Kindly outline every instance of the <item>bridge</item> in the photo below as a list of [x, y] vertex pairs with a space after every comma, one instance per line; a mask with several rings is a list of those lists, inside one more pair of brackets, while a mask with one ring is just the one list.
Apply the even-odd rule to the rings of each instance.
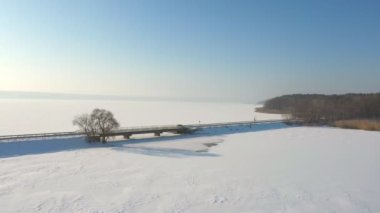
[[[122, 128], [112, 131], [106, 135], [107, 137], [118, 136], [122, 136], [126, 139], [129, 139], [132, 135], [141, 134], [154, 134], [155, 136], [159, 136], [163, 133], [185, 134], [189, 134], [202, 129], [209, 128], [227, 127], [240, 126], [249, 126], [261, 124], [282, 123], [286, 120], [280, 119], [282, 120], [273, 120], [251, 121], [230, 122], [212, 123], [203, 124], [175, 125], [153, 126], [130, 127], [128, 128]], [[8, 141], [18, 140], [37, 139], [57, 138], [72, 137], [78, 137], [86, 135], [82, 132], [76, 131], [70, 132], [62, 132], [46, 133], [30, 134], [8, 135], [0, 136], [0, 141]]]

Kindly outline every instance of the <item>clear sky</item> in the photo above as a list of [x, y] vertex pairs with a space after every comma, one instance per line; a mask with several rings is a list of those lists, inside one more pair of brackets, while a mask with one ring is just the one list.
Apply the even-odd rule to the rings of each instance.
[[76, 0], [55, 1], [49, 0], [0, 0], [0, 90], [32, 91], [127, 96], [177, 97], [254, 101], [287, 93], [319, 93], [380, 92], [380, 1], [354, 0], [314, 0], [283, 1], [193, 0], [136, 0], [132, 1], [90, 0], [86, 1]]

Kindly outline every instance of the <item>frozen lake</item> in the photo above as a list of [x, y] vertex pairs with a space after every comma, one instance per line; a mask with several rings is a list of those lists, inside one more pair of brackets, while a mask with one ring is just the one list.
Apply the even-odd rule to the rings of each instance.
[[75, 116], [82, 113], [90, 112], [95, 108], [103, 108], [112, 111], [122, 127], [135, 126], [158, 125], [183, 124], [190, 124], [235, 121], [242, 121], [253, 120], [254, 116], [257, 120], [264, 119], [277, 119], [282, 117], [278, 115], [265, 115], [258, 113], [254, 113], [254, 104], [230, 103], [213, 103], [191, 102], [155, 101], [126, 101], [92, 100], [30, 100], [8, 99], [0, 99], [0, 135], [50, 132], [71, 131], [76, 129], [71, 123]]

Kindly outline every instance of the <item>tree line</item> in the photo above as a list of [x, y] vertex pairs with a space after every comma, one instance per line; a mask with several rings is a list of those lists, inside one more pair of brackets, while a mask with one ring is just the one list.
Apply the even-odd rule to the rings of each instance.
[[262, 108], [257, 109], [260, 112], [266, 112], [288, 114], [293, 118], [303, 120], [303, 122], [313, 124], [326, 124], [341, 120], [360, 119], [380, 119], [380, 93], [370, 93], [368, 94], [355, 94], [333, 95], [307, 94], [300, 94], [286, 95], [267, 100]]

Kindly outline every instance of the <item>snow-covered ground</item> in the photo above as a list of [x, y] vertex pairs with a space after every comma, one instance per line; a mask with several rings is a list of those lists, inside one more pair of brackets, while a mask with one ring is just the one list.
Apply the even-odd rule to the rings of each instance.
[[[193, 135], [181, 136], [169, 136], [156, 138], [132, 139], [127, 141], [113, 142], [107, 145], [89, 145], [79, 138], [12, 142], [0, 143], [0, 212], [172, 212], [380, 212], [380, 188], [378, 184], [380, 177], [380, 132], [311, 127], [290, 127], [283, 124], [261, 124], [250, 127], [218, 128], [204, 130]], [[244, 110], [239, 110], [235, 114], [237, 119], [244, 116]], [[226, 115], [220, 114], [220, 120], [227, 119]], [[193, 112], [186, 115], [193, 116]]]

